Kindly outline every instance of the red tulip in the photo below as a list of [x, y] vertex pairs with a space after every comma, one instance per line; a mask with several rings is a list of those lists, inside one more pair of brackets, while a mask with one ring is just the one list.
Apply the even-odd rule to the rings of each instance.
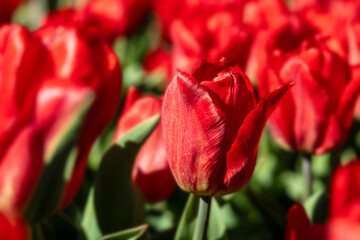
[[90, 28], [68, 27], [46, 27], [46, 26], [35, 33], [37, 36], [46, 46], [53, 59], [54, 66], [53, 67], [57, 78], [65, 82], [69, 82], [88, 86], [94, 89], [96, 96], [95, 100], [86, 117], [79, 141], [79, 150], [74, 171], [66, 190], [63, 206], [67, 204], [75, 195], [82, 181], [86, 167], [87, 157], [93, 143], [97, 137], [112, 119], [119, 105], [121, 89], [121, 74], [116, 55], [102, 42], [99, 33], [94, 29]]
[[272, 134], [277, 142], [286, 149], [308, 153], [320, 154], [331, 150], [335, 148], [344, 141], [351, 126], [354, 107], [354, 102], [360, 90], [360, 81], [350, 81], [350, 71], [346, 60], [341, 58], [329, 48], [327, 42], [320, 39], [303, 41], [299, 50], [282, 53], [276, 50], [269, 59], [267, 68], [265, 68], [263, 77], [259, 81], [259, 92], [262, 96], [289, 81], [297, 82], [292, 91], [284, 96], [285, 100], [281, 102], [269, 121], [269, 126]]
[[326, 231], [325, 226], [318, 224], [312, 225], [302, 205], [300, 204], [296, 204], [291, 207], [288, 213], [287, 220], [287, 225], [285, 235], [285, 240], [326, 240]]
[[[38, 89], [44, 78], [49, 77], [49, 71], [45, 70], [49, 59], [46, 53], [46, 49], [42, 46], [41, 42], [32, 36], [24, 27], [18, 26], [3, 25], [0, 29], [0, 89], [2, 93], [0, 97], [0, 102], [2, 106], [0, 110], [0, 123], [3, 126], [0, 131], [0, 212], [6, 211], [6, 215], [10, 217], [17, 215], [24, 207], [34, 189], [43, 165], [42, 156], [43, 143], [42, 145], [43, 134], [37, 130], [34, 122], [35, 114], [36, 97]], [[37, 64], [45, 67], [38, 69]]]
[[[356, 80], [360, 79], [360, 21], [355, 21], [353, 22], [347, 26], [347, 37], [348, 43], [347, 41], [348, 51], [348, 61], [350, 65], [352, 74], [352, 79]], [[360, 98], [358, 98], [356, 103], [355, 110], [355, 115], [359, 120], [360, 118]]]
[[256, 152], [262, 130], [268, 117], [290, 85], [286, 85], [274, 91], [257, 104], [255, 98], [254, 89], [246, 76], [239, 67], [230, 63], [221, 62], [217, 64], [203, 62], [199, 68], [191, 75], [184, 72], [179, 73], [174, 77], [165, 94], [162, 112], [162, 120], [170, 167], [177, 183], [183, 190], [201, 195], [213, 195], [218, 196], [234, 192], [240, 189], [250, 178], [254, 169], [256, 161]]
[[173, 42], [173, 74], [178, 70], [188, 72], [193, 72], [200, 64], [203, 59], [213, 62], [219, 61], [223, 57], [231, 61], [244, 68], [247, 62], [252, 36], [251, 32], [240, 22], [238, 9], [227, 9], [213, 10], [205, 9], [196, 13], [181, 20], [174, 21], [171, 27], [171, 35]]
[[[213, 0], [170, 0], [166, 1], [158, 0], [153, 0], [153, 7], [156, 18], [161, 28], [163, 38], [168, 41], [171, 41], [171, 26], [175, 20], [184, 19], [188, 18], [208, 10], [231, 9], [242, 9], [244, 4], [242, 1], [234, 0], [217, 1]], [[241, 20], [241, 15], [236, 16]]]
[[12, 15], [17, 8], [23, 1], [24, 0], [0, 0], [0, 25], [4, 23], [10, 22]]
[[[346, 46], [346, 25], [355, 20], [360, 20], [360, 2], [356, 0], [347, 0], [345, 1], [325, 1], [322, 3], [318, 2], [317, 4], [309, 6], [303, 9], [300, 13], [303, 17], [311, 26], [315, 28], [325, 36], [332, 36], [338, 38]], [[341, 9], [341, 11], [338, 10]]]
[[308, 24], [297, 14], [283, 13], [282, 17], [287, 20], [278, 20], [276, 25], [267, 27], [262, 30], [257, 32], [253, 43], [247, 66], [246, 71], [251, 77], [255, 77], [259, 81], [262, 77], [264, 69], [268, 67], [269, 56], [276, 52], [285, 53], [292, 51], [295, 51], [300, 48], [301, 43], [306, 39], [314, 36], [317, 31]]
[[[149, 137], [141, 148], [135, 160], [132, 172], [132, 179], [141, 190], [148, 202], [156, 202], [167, 199], [173, 191], [176, 185], [171, 173], [168, 162], [162, 130], [162, 126], [160, 122], [153, 132]], [[141, 97], [141, 93], [134, 88], [130, 88], [128, 93], [123, 112], [118, 122], [114, 138], [114, 142], [118, 140], [132, 128], [143, 121], [161, 112], [162, 99], [157, 99], [150, 95], [149, 96]]]
[[328, 223], [329, 240], [354, 240], [359, 238], [360, 234], [360, 162], [356, 160], [344, 166], [339, 167], [334, 174], [331, 185], [330, 206], [330, 219]]
[[67, 8], [49, 13], [44, 19], [43, 26], [51, 26], [56, 27], [64, 25], [68, 25], [72, 26], [77, 25], [85, 25], [97, 28], [101, 36], [107, 43], [112, 44], [118, 36], [130, 34], [134, 32], [142, 23], [150, 9], [150, 0], [88, 0], [83, 6], [76, 9], [72, 8]]
[[149, 76], [154, 75], [159, 75], [162, 81], [161, 84], [164, 88], [165, 87], [167, 86], [171, 79], [171, 73], [172, 69], [171, 62], [171, 53], [163, 49], [159, 48], [151, 51], [146, 55], [144, 59], [143, 64], [144, 69]]
[[116, 36], [121, 35], [132, 33], [136, 30], [145, 18], [150, 9], [150, 0], [88, 0], [83, 10], [85, 15], [89, 15], [97, 23], [100, 28], [102, 33], [106, 35], [105, 39], [114, 39]]
[[[37, 188], [42, 180], [42, 176], [51, 155], [65, 133], [65, 129], [78, 117], [85, 104], [95, 95], [95, 99], [85, 117], [77, 148], [78, 153], [73, 172], [64, 193], [54, 193], [55, 189], [40, 189], [44, 191], [54, 191], [47, 194], [55, 197], [64, 195], [63, 205], [67, 204], [74, 196], [81, 183], [86, 165], [87, 156], [93, 142], [110, 121], [116, 110], [120, 97], [121, 77], [116, 56], [100, 39], [98, 34], [87, 28], [79, 29], [74, 27], [44, 28], [33, 34], [29, 33], [25, 28], [17, 26], [5, 26], [0, 29], [0, 83], [1, 91], [0, 102], [3, 107], [0, 111], [0, 120], [4, 127], [0, 133], [0, 211], [11, 219], [24, 213], [36, 193]], [[56, 199], [59, 205], [63, 199]]]

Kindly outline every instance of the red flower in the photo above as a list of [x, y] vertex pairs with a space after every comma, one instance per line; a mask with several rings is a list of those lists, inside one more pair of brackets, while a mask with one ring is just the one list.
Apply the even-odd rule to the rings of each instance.
[[205, 9], [180, 20], [174, 21], [171, 27], [171, 35], [173, 42], [173, 74], [178, 70], [188, 72], [193, 72], [200, 64], [203, 58], [211, 62], [217, 62], [223, 57], [231, 61], [244, 68], [247, 62], [252, 35], [248, 29], [241, 22], [238, 9]]
[[259, 81], [259, 91], [262, 96], [269, 92], [287, 82], [292, 81], [297, 82], [292, 91], [284, 96], [285, 100], [281, 102], [269, 121], [269, 126], [273, 136], [278, 143], [285, 148], [296, 151], [319, 154], [332, 150], [344, 141], [351, 126], [354, 106], [354, 102], [360, 90], [360, 81], [350, 81], [350, 71], [347, 62], [330, 49], [327, 42], [321, 39], [304, 41], [299, 50], [288, 52], [283, 54], [279, 51], [275, 51], [268, 61], [268, 65], [265, 69], [263, 77]]
[[[229, 9], [242, 9], [244, 4], [240, 1], [236, 0], [227, 0], [223, 1], [209, 0], [170, 0], [166, 1], [160, 0], [153, 0], [153, 7], [154, 11], [157, 21], [158, 21], [162, 31], [162, 35], [164, 39], [170, 41], [171, 39], [171, 26], [175, 20], [181, 19], [185, 19], [192, 16], [197, 15], [202, 12], [210, 10]], [[241, 20], [241, 15], [236, 16]]]
[[73, 198], [81, 184], [86, 167], [87, 157], [93, 143], [97, 137], [112, 119], [117, 109], [120, 100], [121, 86], [121, 74], [117, 58], [114, 52], [103, 43], [98, 32], [91, 28], [69, 27], [53, 27], [45, 27], [36, 32], [37, 37], [45, 44], [52, 58], [55, 75], [61, 81], [74, 83], [90, 87], [94, 90], [96, 97], [94, 102], [86, 117], [82, 133], [81, 132], [79, 143], [79, 150], [74, 171], [67, 187], [63, 205], [65, 205]]
[[90, 0], [82, 7], [77, 9], [67, 8], [49, 13], [44, 20], [43, 26], [51, 26], [55, 27], [63, 25], [68, 25], [72, 26], [77, 25], [83, 25], [95, 27], [100, 31], [102, 38], [111, 45], [118, 36], [130, 34], [136, 31], [142, 23], [150, 9], [150, 0]]
[[218, 196], [237, 191], [249, 180], [255, 167], [257, 146], [266, 120], [290, 85], [285, 86], [273, 92], [258, 104], [255, 99], [254, 89], [246, 76], [238, 66], [228, 63], [221, 62], [217, 64], [204, 63], [191, 75], [183, 72], [176, 75], [170, 84], [165, 94], [162, 112], [162, 120], [170, 167], [177, 183], [183, 190], [201, 195], [214, 195]]
[[116, 36], [121, 35], [132, 33], [136, 30], [145, 18], [150, 9], [150, 0], [89, 0], [85, 6], [83, 10], [85, 15], [90, 15], [100, 28], [102, 33], [106, 35], [106, 39], [114, 39]]
[[331, 185], [330, 206], [330, 219], [328, 223], [329, 240], [354, 240], [359, 238], [360, 234], [360, 162], [356, 160], [344, 166], [339, 167], [334, 174]]
[[285, 240], [326, 240], [326, 230], [325, 226], [318, 224], [312, 225], [302, 205], [300, 204], [294, 204], [291, 208], [288, 213], [287, 220], [287, 225], [285, 235]]
[[285, 54], [288, 52], [295, 51], [300, 48], [301, 43], [306, 39], [314, 36], [317, 31], [308, 24], [297, 14], [283, 13], [282, 17], [287, 20], [278, 20], [276, 25], [269, 27], [257, 32], [253, 41], [246, 71], [251, 77], [257, 78], [257, 80], [261, 79], [264, 69], [268, 67], [269, 57], [271, 56], [276, 52]]
[[160, 75], [163, 80], [163, 86], [167, 86], [171, 79], [171, 73], [172, 69], [171, 62], [171, 56], [170, 52], [160, 48], [159, 48], [149, 52], [145, 57], [143, 62], [143, 66], [147, 74], [152, 75], [152, 74], [156, 74]]
[[[173, 191], [176, 185], [169, 167], [162, 130], [162, 126], [160, 122], [153, 132], [141, 148], [136, 158], [132, 172], [132, 178], [133, 180], [141, 190], [147, 200], [148, 201], [154, 203], [168, 198]], [[123, 112], [118, 122], [115, 134], [113, 141], [115, 142], [121, 138], [128, 131], [143, 121], [161, 112], [162, 99], [157, 99], [151, 95], [143, 97], [141, 97], [141, 93], [134, 88], [130, 88], [128, 93]]]
[[[25, 28], [17, 26], [4, 26], [0, 31], [0, 73], [1, 91], [6, 94], [1, 95], [0, 102], [3, 107], [0, 112], [0, 120], [4, 127], [0, 133], [0, 211], [10, 217], [21, 215], [26, 209], [41, 178], [45, 164], [57, 143], [64, 133], [64, 128], [79, 115], [80, 111], [91, 96], [95, 95], [95, 99], [86, 115], [77, 148], [78, 152], [73, 173], [70, 177], [65, 193], [63, 205], [69, 202], [74, 196], [81, 183], [86, 166], [87, 156], [93, 142], [110, 121], [116, 110], [120, 99], [121, 85], [121, 76], [116, 56], [100, 39], [97, 33], [93, 32], [89, 29], [81, 29], [69, 27], [44, 28], [31, 35]], [[52, 191], [49, 195], [56, 196]]]
[[[347, 37], [348, 43], [347, 41], [348, 51], [348, 61], [350, 65], [352, 74], [352, 79], [355, 80], [359, 80], [360, 78], [360, 21], [355, 21], [353, 22], [347, 26]], [[360, 98], [358, 98], [356, 103], [355, 110], [355, 115], [359, 120], [360, 118]]]

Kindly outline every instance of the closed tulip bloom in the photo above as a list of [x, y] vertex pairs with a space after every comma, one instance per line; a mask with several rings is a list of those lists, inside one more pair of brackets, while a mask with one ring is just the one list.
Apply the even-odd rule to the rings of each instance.
[[329, 240], [355, 240], [359, 238], [360, 234], [360, 163], [358, 159], [344, 166], [341, 166], [336, 170], [331, 183], [330, 200], [330, 218], [328, 224]]
[[[168, 198], [173, 191], [176, 185], [169, 167], [161, 123], [160, 122], [143, 145], [137, 155], [133, 166], [132, 175], [132, 179], [142, 192], [148, 202], [154, 203]], [[148, 96], [141, 97], [141, 93], [133, 87], [129, 89], [123, 112], [118, 122], [114, 138], [114, 142], [118, 140], [131, 129], [145, 120], [161, 112], [162, 99], [158, 99], [150, 95]]]
[[272, 134], [276, 141], [284, 148], [289, 150], [312, 154], [321, 154], [331, 150], [337, 147], [344, 141], [351, 126], [352, 122], [355, 101], [360, 89], [360, 80], [351, 81], [350, 69], [346, 60], [341, 58], [337, 53], [330, 49], [328, 42], [319, 38], [317, 39], [307, 40], [302, 43], [300, 49], [288, 52], [283, 52], [275, 50], [269, 60], [263, 76], [259, 81], [259, 93], [264, 96], [267, 93], [287, 82], [294, 81], [296, 84], [291, 92], [284, 96], [285, 100], [281, 102], [269, 120], [269, 126]]
[[289, 84], [274, 91], [258, 103], [256, 100], [253, 87], [246, 76], [238, 66], [222, 61], [216, 64], [203, 62], [199, 68], [191, 75], [184, 72], [179, 73], [174, 77], [165, 94], [162, 110], [162, 120], [170, 167], [178, 185], [185, 191], [201, 195], [208, 195], [219, 196], [237, 191], [248, 181], [252, 174], [255, 166], [257, 148], [261, 133], [267, 119], [276, 106], [282, 96], [289, 88]]
[[326, 240], [326, 229], [324, 225], [316, 224], [312, 225], [305, 211], [304, 207], [300, 204], [294, 204], [289, 211], [287, 217], [287, 225], [285, 235], [285, 240]]

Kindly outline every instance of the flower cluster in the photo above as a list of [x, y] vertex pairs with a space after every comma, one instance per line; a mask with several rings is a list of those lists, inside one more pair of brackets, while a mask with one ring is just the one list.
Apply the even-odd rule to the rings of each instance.
[[[231, 239], [360, 240], [360, 0], [111, 0], [47, 0], [41, 1], [19, 0], [0, 0], [0, 239], [121, 239], [146, 237], [150, 239]], [[184, 200], [190, 193], [187, 205]]]

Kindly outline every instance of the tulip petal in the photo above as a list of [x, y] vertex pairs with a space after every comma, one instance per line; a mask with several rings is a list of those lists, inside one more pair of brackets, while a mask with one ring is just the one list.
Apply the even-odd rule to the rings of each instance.
[[303, 206], [299, 204], [294, 204], [291, 208], [288, 213], [287, 219], [288, 219], [285, 235], [285, 240], [305, 240], [305, 236], [311, 225], [310, 221], [307, 215]]
[[35, 130], [34, 126], [30, 125], [22, 129], [18, 134], [10, 146], [5, 153], [1, 161], [0, 168], [0, 212], [4, 212], [9, 216], [16, 216], [22, 211], [29, 200], [34, 190], [39, 178], [44, 165], [43, 160], [43, 137], [40, 131]]
[[[360, 92], [360, 78], [352, 80], [346, 87], [343, 93], [339, 103], [337, 111], [331, 116], [327, 126], [327, 128], [321, 143], [315, 150], [315, 154], [320, 154], [325, 152], [337, 146], [344, 141], [350, 128], [352, 123], [356, 100], [359, 96]], [[360, 65], [357, 66], [360, 68]]]
[[[291, 92], [295, 104], [294, 121], [293, 130], [295, 138], [296, 149], [307, 152], [313, 152], [314, 146], [317, 146], [323, 135], [328, 119], [329, 104], [328, 103], [329, 96], [316, 77], [312, 75], [306, 63], [296, 58], [292, 58], [283, 66], [281, 73], [282, 79], [286, 82], [294, 81], [296, 84]], [[322, 78], [319, 75], [318, 78]]]
[[222, 195], [230, 191], [229, 186], [231, 186], [231, 192], [242, 187], [248, 180], [251, 176], [255, 166], [256, 160], [256, 155], [258, 143], [263, 129], [268, 118], [279, 102], [281, 98], [293, 84], [287, 84], [272, 92], [264, 99], [258, 103], [254, 110], [249, 113], [244, 122], [237, 133], [237, 137], [226, 157], [227, 170], [223, 182], [223, 190], [216, 195]]
[[335, 216], [340, 215], [345, 212], [348, 206], [354, 201], [360, 198], [360, 161], [352, 161], [348, 165], [340, 167], [337, 169], [332, 179], [331, 187], [330, 206], [330, 215], [331, 217]]
[[205, 88], [201, 86], [195, 78], [188, 74], [184, 73], [179, 73], [170, 84], [165, 94], [162, 112], [162, 122], [164, 130], [164, 136], [166, 140], [170, 166], [179, 186], [185, 190], [202, 194], [211, 194], [209, 188], [211, 188], [209, 181], [209, 176], [218, 176], [218, 171], [225, 171], [222, 167], [224, 156], [222, 149], [222, 142], [224, 138], [226, 129], [225, 124], [225, 117], [223, 111], [216, 106]]

